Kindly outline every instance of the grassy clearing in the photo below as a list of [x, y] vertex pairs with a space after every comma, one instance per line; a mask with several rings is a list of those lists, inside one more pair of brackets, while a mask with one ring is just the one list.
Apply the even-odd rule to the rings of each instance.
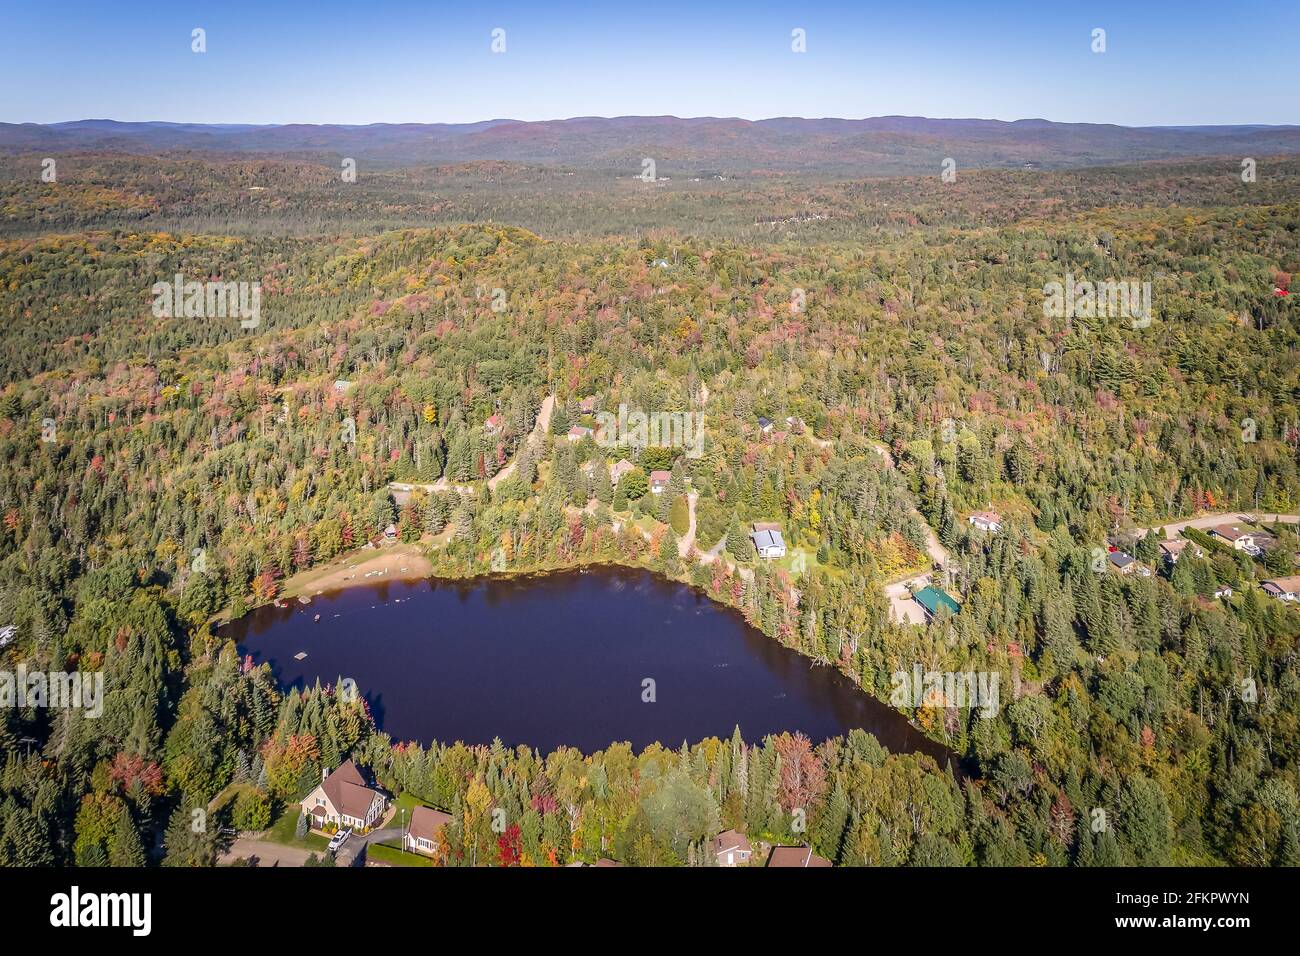
[[266, 834], [266, 838], [272, 842], [314, 851], [327, 851], [329, 839], [317, 832], [309, 831], [305, 837], [300, 839], [296, 835], [297, 818], [301, 815], [301, 806], [293, 803], [274, 822]]
[[375, 861], [398, 867], [431, 867], [435, 865], [432, 859], [417, 854], [406, 852], [399, 847], [388, 843], [373, 843], [367, 849], [367, 857]]

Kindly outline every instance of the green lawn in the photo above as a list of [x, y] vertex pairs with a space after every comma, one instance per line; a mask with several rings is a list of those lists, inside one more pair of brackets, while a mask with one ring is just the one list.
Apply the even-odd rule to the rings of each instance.
[[[807, 545], [797, 547], [788, 547], [786, 557], [770, 561], [757, 561], [756, 566], [762, 566], [766, 564], [772, 564], [792, 574], [808, 574], [817, 569], [833, 575], [842, 575], [842, 571], [822, 564], [818, 559], [817, 549]], [[795, 566], [799, 558], [802, 551], [802, 571], [796, 570]]]
[[373, 843], [366, 850], [368, 858], [394, 866], [405, 867], [430, 867], [434, 865], [434, 860], [420, 855], [403, 851], [400, 847], [386, 843]]
[[278, 844], [303, 848], [314, 851], [328, 850], [329, 838], [311, 830], [302, 840], [295, 836], [298, 817], [302, 814], [300, 804], [291, 804], [285, 811], [272, 825], [267, 832], [267, 839]]
[[403, 791], [394, 802], [397, 812], [392, 819], [392, 825], [401, 825], [404, 819], [409, 824], [412, 809], [418, 806], [429, 807], [427, 803], [416, 798], [408, 792]]

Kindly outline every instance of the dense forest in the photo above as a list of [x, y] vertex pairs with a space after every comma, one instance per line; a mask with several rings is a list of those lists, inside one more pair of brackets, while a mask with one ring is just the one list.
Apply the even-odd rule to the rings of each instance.
[[[260, 830], [350, 753], [384, 785], [452, 813], [445, 865], [560, 864], [605, 856], [636, 865], [707, 864], [706, 841], [727, 826], [774, 843], [806, 843], [837, 865], [1294, 865], [1300, 861], [1300, 613], [1259, 590], [1260, 580], [1295, 573], [1296, 535], [1278, 524], [1277, 546], [1256, 559], [1214, 546], [1162, 567], [1152, 534], [1130, 546], [1157, 574], [1110, 574], [1095, 556], [1130, 532], [1211, 510], [1300, 511], [1300, 323], [1287, 284], [1300, 263], [1300, 164], [1261, 159], [1257, 183], [1244, 184], [1233, 161], [1201, 160], [1070, 171], [964, 171], [955, 184], [932, 177], [641, 184], [504, 163], [384, 170], [345, 193], [334, 168], [301, 158], [79, 157], [54, 184], [25, 173], [38, 158], [17, 154], [0, 161], [0, 625], [15, 626], [3, 667], [104, 672], [104, 714], [11, 707], [0, 710], [0, 865], [210, 865], [228, 828]], [[217, 625], [283, 593], [292, 578], [375, 540], [390, 524], [448, 577], [609, 561], [650, 567], [736, 607], [770, 638], [838, 669], [886, 702], [895, 671], [998, 672], [1005, 694], [996, 714], [930, 704], [906, 711], [919, 727], [963, 756], [960, 768], [885, 750], [864, 732], [818, 743], [793, 734], [585, 754], [488, 744], [394, 742], [331, 686], [286, 693], [218, 634]], [[572, 426], [593, 426], [588, 397], [599, 407], [698, 412], [706, 421], [703, 454], [565, 440]], [[1046, 316], [1043, 286], [1067, 277], [1152, 283], [1152, 319]], [[152, 288], [180, 274], [188, 280], [261, 283], [261, 320], [156, 316]], [[961, 606], [923, 625], [893, 621], [883, 587], [929, 567], [929, 531], [949, 554], [943, 582]], [[779, 522], [801, 563], [757, 561], [744, 532], [755, 521]], [[965, 516], [988, 507], [1006, 517], [996, 536], [973, 529]], [[546, 396], [556, 399], [548, 436], [528, 441]], [[688, 493], [695, 497], [696, 544], [681, 555]], [[623, 456], [635, 467], [615, 485], [603, 466]], [[666, 494], [649, 492], [653, 470], [672, 473]], [[503, 835], [490, 826], [496, 808], [514, 825]], [[195, 831], [196, 808], [221, 819]]]

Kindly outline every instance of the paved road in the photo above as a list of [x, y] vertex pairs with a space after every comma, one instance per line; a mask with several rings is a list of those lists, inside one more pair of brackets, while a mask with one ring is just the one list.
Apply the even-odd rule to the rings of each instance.
[[345, 867], [357, 865], [364, 849], [373, 843], [391, 840], [400, 841], [402, 834], [401, 826], [384, 829], [376, 830], [364, 835], [353, 835], [340, 847], [335, 856], [336, 866]]

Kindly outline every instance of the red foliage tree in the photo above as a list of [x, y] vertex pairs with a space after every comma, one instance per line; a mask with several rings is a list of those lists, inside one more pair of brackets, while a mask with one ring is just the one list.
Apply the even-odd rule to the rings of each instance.
[[522, 843], [521, 830], [518, 824], [512, 824], [498, 837], [499, 861], [501, 866], [518, 866], [522, 856]]
[[164, 788], [161, 768], [158, 764], [145, 761], [143, 757], [119, 752], [114, 758], [110, 766], [110, 779], [124, 791], [129, 791], [137, 783], [149, 794], [161, 794]]

